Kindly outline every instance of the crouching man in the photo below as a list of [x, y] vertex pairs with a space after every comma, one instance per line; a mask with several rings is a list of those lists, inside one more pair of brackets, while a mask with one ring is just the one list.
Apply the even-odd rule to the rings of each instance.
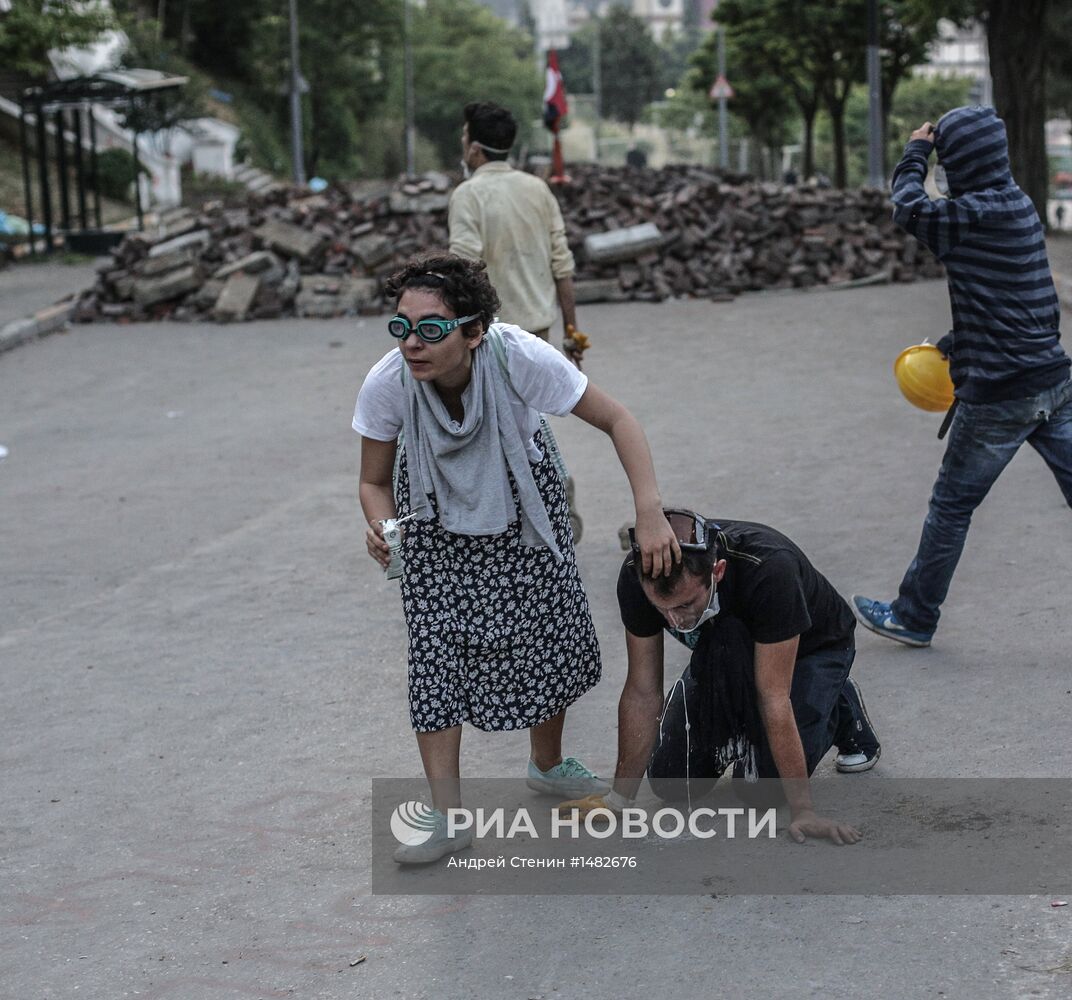
[[[646, 577], [634, 549], [620, 570], [616, 593], [626, 634], [628, 675], [619, 704], [619, 752], [612, 792], [565, 804], [587, 809], [603, 806], [619, 811], [632, 803], [646, 769], [652, 789], [662, 798], [691, 801], [709, 790], [730, 765], [744, 799], [756, 778], [779, 778], [791, 812], [790, 835], [800, 843], [807, 837], [827, 838], [838, 844], [856, 843], [861, 834], [849, 825], [815, 814], [808, 778], [833, 745], [837, 747], [836, 768], [842, 772], [866, 771], [879, 760], [880, 744], [866, 712], [858, 684], [848, 675], [855, 655], [853, 612], [793, 541], [767, 525], [739, 521], [711, 522], [687, 510], [666, 510], [683, 553], [670, 576]], [[663, 657], [664, 630], [693, 650], [689, 665], [664, 699]]]

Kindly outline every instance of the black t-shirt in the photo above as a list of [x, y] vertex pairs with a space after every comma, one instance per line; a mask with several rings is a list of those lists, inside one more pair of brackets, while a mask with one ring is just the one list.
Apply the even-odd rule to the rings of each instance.
[[[716, 521], [722, 527], [718, 534], [718, 556], [727, 560], [727, 571], [718, 586], [720, 613], [732, 615], [742, 621], [756, 643], [777, 643], [800, 635], [798, 658], [822, 648], [846, 648], [851, 642], [856, 620], [846, 602], [792, 541], [774, 529], [762, 524], [740, 521]], [[671, 628], [656, 608], [649, 602], [637, 578], [629, 556], [618, 574], [617, 593], [622, 622], [627, 630], [638, 637], [653, 637], [664, 628], [685, 644], [693, 648], [703, 628], [686, 636]]]

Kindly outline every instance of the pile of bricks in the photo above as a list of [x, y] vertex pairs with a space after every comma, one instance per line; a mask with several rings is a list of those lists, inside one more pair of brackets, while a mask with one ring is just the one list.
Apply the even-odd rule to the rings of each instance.
[[[873, 190], [839, 191], [755, 183], [747, 178], [684, 167], [657, 169], [575, 167], [572, 184], [554, 187], [566, 220], [567, 236], [578, 263], [576, 278], [578, 302], [641, 300], [656, 301], [677, 295], [721, 299], [747, 291], [880, 280], [906, 281], [943, 274], [934, 256], [892, 225], [887, 195]], [[278, 184], [250, 194], [242, 208], [207, 202], [199, 211], [180, 209], [164, 214], [156, 231], [128, 235], [101, 269], [96, 284], [77, 300], [75, 321], [215, 320], [220, 322], [288, 316], [327, 317], [379, 312], [388, 307], [382, 296], [382, 280], [418, 250], [446, 248], [450, 178], [439, 173], [381, 189], [334, 187], [318, 195]]]

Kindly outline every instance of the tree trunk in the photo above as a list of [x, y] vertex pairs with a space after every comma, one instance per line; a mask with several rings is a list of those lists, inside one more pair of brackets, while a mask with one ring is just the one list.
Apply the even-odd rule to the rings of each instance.
[[191, 36], [191, 12], [190, 10], [191, 0], [185, 0], [184, 4], [179, 49], [181, 54], [185, 56], [188, 42]]
[[1004, 119], [1008, 133], [1011, 168], [1016, 182], [1032, 199], [1044, 225], [1047, 217], [1048, 167], [1045, 144], [1045, 70], [1048, 41], [1045, 24], [1048, 0], [989, 0], [987, 26], [989, 56], [996, 112]]
[[839, 189], [844, 189], [847, 185], [847, 169], [845, 127], [844, 101], [831, 100], [827, 108], [831, 121], [834, 149], [835, 169], [834, 186]]
[[883, 77], [880, 89], [881, 95], [881, 126], [882, 132], [881, 155], [882, 177], [888, 182], [890, 175], [890, 170], [888, 150], [890, 139], [889, 123], [894, 95], [899, 84], [904, 77], [907, 70], [903, 71], [893, 71], [887, 76]]
[[884, 180], [884, 186], [888, 185], [891, 174], [891, 169], [889, 161], [889, 149], [891, 137], [889, 125], [891, 110], [887, 104], [883, 104], [881, 115], [881, 125], [882, 133], [881, 156], [882, 176]]
[[801, 169], [801, 180], [806, 180], [814, 174], [814, 124], [816, 113], [815, 107], [809, 109], [801, 108], [804, 130], [804, 136]]

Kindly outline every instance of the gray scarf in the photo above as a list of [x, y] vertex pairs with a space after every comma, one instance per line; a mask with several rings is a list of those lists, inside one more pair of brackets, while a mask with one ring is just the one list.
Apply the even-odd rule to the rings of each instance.
[[409, 473], [410, 507], [420, 521], [434, 517], [429, 495], [436, 496], [441, 527], [455, 534], [483, 536], [503, 533], [518, 518], [507, 473], [512, 472], [517, 487], [521, 514], [521, 542], [524, 546], [549, 548], [558, 562], [563, 559], [554, 537], [550, 521], [531, 470], [525, 444], [512, 411], [510, 396], [516, 394], [503, 371], [490, 357], [490, 348], [483, 344], [473, 352], [470, 383], [463, 397], [465, 412], [461, 426], [452, 420], [434, 385], [415, 379], [403, 368], [403, 380], [406, 396], [402, 421]]

